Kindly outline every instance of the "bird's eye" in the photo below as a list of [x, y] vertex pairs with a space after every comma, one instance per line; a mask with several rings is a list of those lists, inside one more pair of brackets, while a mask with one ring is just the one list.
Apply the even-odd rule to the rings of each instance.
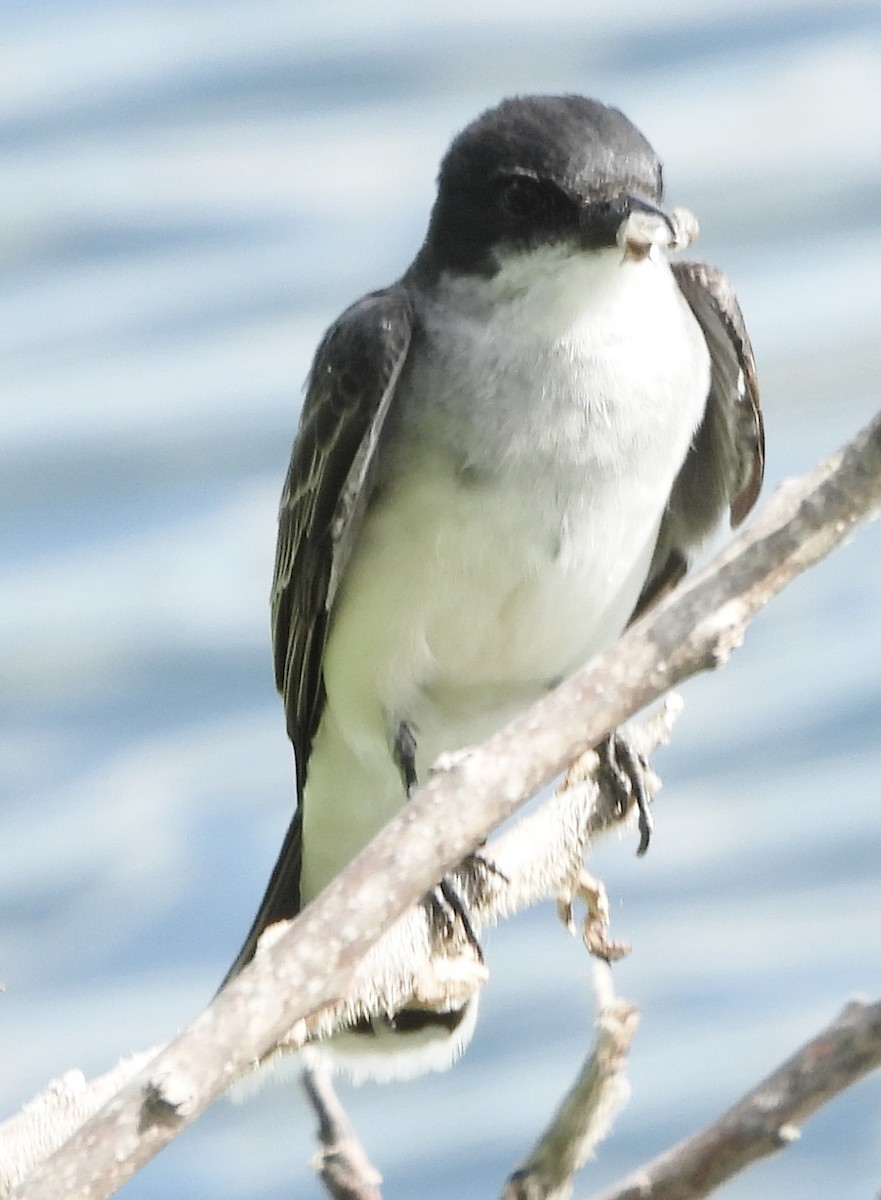
[[527, 176], [518, 176], [504, 180], [499, 193], [499, 206], [506, 217], [518, 222], [524, 222], [534, 220], [542, 214], [546, 207], [546, 195], [539, 181]]

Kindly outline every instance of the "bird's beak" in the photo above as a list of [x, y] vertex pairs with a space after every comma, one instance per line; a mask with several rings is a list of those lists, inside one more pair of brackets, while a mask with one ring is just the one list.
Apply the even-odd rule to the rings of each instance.
[[658, 260], [663, 249], [674, 251], [685, 248], [696, 240], [698, 233], [698, 221], [690, 211], [683, 208], [675, 208], [669, 213], [654, 203], [636, 195], [629, 194], [624, 198], [626, 215], [618, 228], [616, 240], [624, 255], [624, 260], [640, 261], [647, 257]]

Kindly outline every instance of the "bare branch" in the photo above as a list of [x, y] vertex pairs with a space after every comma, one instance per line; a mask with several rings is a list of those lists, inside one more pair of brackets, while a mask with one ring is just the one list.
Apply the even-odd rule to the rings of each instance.
[[81, 1071], [73, 1069], [51, 1082], [44, 1091], [26, 1104], [20, 1112], [0, 1125], [0, 1197], [8, 1196], [12, 1189], [24, 1180], [33, 1168], [43, 1161], [95, 1113], [135, 1074], [156, 1054], [158, 1047], [121, 1060], [111, 1070], [87, 1082]]
[[808, 475], [779, 489], [760, 519], [699, 574], [629, 629], [616, 645], [482, 745], [435, 773], [360, 855], [295, 920], [290, 930], [237, 977], [193, 1023], [18, 1189], [19, 1200], [54, 1200], [83, 1193], [96, 1200], [110, 1195], [222, 1091], [285, 1037], [295, 1045], [306, 1037], [306, 1022], [347, 995], [360, 960], [390, 924], [487, 837], [488, 833], [590, 746], [689, 674], [720, 665], [742, 638], [746, 622], [789, 581], [840, 543], [881, 505], [881, 421], [879, 417], [864, 433]]
[[[545, 899], [557, 899], [569, 931], [577, 932], [570, 912], [573, 900], [582, 900], [588, 909], [583, 932], [589, 950], [601, 957], [620, 957], [620, 945], [607, 940], [608, 910], [602, 885], [585, 874], [583, 860], [591, 843], [624, 820], [617, 791], [607, 786], [598, 755], [589, 749], [574, 764], [551, 799], [480, 850], [480, 857], [488, 864], [485, 871], [464, 870], [457, 873], [472, 925], [478, 931]], [[358, 1019], [393, 1010], [415, 995], [428, 1004], [432, 998], [449, 1002], [463, 1003], [487, 978], [485, 967], [464, 955], [445, 957], [424, 905], [417, 903], [392, 925], [358, 963], [346, 996], [312, 1015], [290, 1040], [284, 1037], [269, 1055], [301, 1048], [304, 1031], [310, 1038], [325, 1037]], [[634, 746], [646, 760], [668, 740], [683, 703], [675, 693], [656, 712], [630, 730]], [[260, 950], [284, 934], [289, 923], [281, 923], [270, 931]], [[646, 781], [651, 795], [660, 787], [659, 779], [649, 770]]]
[[[627, 1053], [638, 1026], [638, 1010], [627, 1001], [617, 999], [612, 991], [611, 979], [608, 975], [606, 980], [595, 984], [598, 1003], [595, 1044], [576, 1081], [524, 1165], [515, 1171], [505, 1185], [501, 1200], [567, 1200], [571, 1196], [574, 1176], [609, 1130], [613, 1119], [627, 1098], [628, 1092], [623, 1072]], [[595, 967], [595, 982], [609, 968]]]
[[380, 1189], [381, 1177], [371, 1163], [334, 1090], [326, 1061], [315, 1056], [309, 1056], [303, 1068], [302, 1081], [308, 1097], [319, 1120], [318, 1134], [322, 1149], [317, 1154], [313, 1164], [320, 1175], [327, 1190], [334, 1200], [382, 1200]]
[[881, 1001], [870, 1004], [856, 999], [848, 1004], [834, 1023], [807, 1044], [715, 1122], [638, 1170], [619, 1186], [605, 1192], [594, 1200], [699, 1200], [752, 1163], [782, 1149], [799, 1137], [798, 1124], [829, 1100], [881, 1064]]
[[[507, 915], [533, 904], [539, 899], [564, 896], [577, 879], [590, 843], [621, 822], [617, 793], [604, 785], [599, 757], [593, 749], [588, 749], [570, 766], [554, 796], [536, 811], [522, 818], [511, 830], [492, 840], [484, 853], [497, 867], [508, 883], [492, 878], [485, 883], [485, 891], [489, 897], [496, 889], [499, 915]], [[668, 742], [675, 722], [682, 710], [682, 698], [675, 694], [667, 697], [663, 705], [644, 721], [630, 728], [630, 735], [641, 756], [648, 761], [657, 749]], [[476, 920], [484, 925], [495, 919], [494, 912], [485, 913], [481, 907], [481, 895], [474, 898]], [[660, 788], [660, 782], [653, 773], [647, 772], [647, 784], [652, 795]]]
[[[472, 921], [480, 929], [543, 899], [559, 897], [568, 901], [585, 894], [579, 871], [589, 843], [624, 819], [615, 796], [608, 795], [596, 779], [599, 757], [590, 750], [573, 767], [552, 799], [487, 845], [483, 853], [495, 866], [478, 885], [469, 878]], [[28, 1103], [21, 1113], [0, 1125], [0, 1197], [6, 1196], [162, 1049], [158, 1048], [120, 1061], [110, 1072], [87, 1082], [79, 1071], [71, 1071]], [[326, 1035], [353, 1019], [389, 1010], [418, 987], [424, 994], [433, 956], [432, 932], [424, 905], [416, 904], [390, 928], [359, 964], [345, 1000], [320, 1012], [298, 1026], [279, 1044], [282, 1051], [298, 1050], [307, 1036]], [[640, 755], [648, 759], [657, 747], [667, 741], [682, 704], [676, 695], [667, 697], [663, 707], [630, 731]], [[320, 1117], [334, 1123], [331, 1112], [321, 1113], [322, 1098], [333, 1095], [329, 1081], [309, 1071], [305, 1083]], [[158, 1119], [175, 1115], [168, 1101], [168, 1081], [161, 1090], [151, 1083], [145, 1105]], [[460, 977], [460, 986], [481, 986], [487, 973], [479, 965], [469, 979]], [[286, 931], [284, 922], [268, 931], [260, 953]], [[607, 910], [598, 921], [602, 944], [608, 917]], [[328, 1186], [344, 1186], [338, 1167]], [[650, 772], [647, 780], [652, 791], [660, 784]], [[368, 1171], [360, 1176], [365, 1188], [370, 1186]]]

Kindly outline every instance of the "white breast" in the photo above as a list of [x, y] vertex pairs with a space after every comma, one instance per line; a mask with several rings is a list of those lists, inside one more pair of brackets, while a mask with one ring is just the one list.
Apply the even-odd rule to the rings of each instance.
[[681, 458], [704, 408], [709, 382], [709, 357], [703, 336], [665, 260], [623, 260], [619, 249], [577, 255], [560, 248], [515, 256], [490, 280], [457, 278], [441, 286], [439, 294], [420, 308], [427, 343], [406, 379], [409, 395], [395, 409], [404, 437], [448, 450], [455, 462], [493, 473], [511, 469], [544, 482], [566, 466], [621, 475], [640, 465], [654, 469], [653, 457]]
[[[391, 731], [405, 718], [415, 726], [421, 775], [438, 754], [481, 739], [616, 637], [625, 625], [645, 580], [666, 501], [706, 402], [709, 359], [702, 336], [665, 263], [622, 263], [618, 250], [563, 259], [513, 264], [490, 281], [454, 284], [421, 310], [425, 334], [402, 381], [384, 451], [381, 486], [366, 518], [338, 596], [325, 657], [327, 705], [310, 761], [304, 844], [304, 893], [309, 894], [342, 866], [405, 798], [389, 749]], [[321, 844], [310, 851], [310, 825]]]

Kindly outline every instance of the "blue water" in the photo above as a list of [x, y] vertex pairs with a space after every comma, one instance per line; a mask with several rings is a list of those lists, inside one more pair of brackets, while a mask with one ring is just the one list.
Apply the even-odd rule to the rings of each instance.
[[[0, 1094], [5, 1113], [71, 1065], [97, 1073], [126, 1052], [171, 1037], [214, 991], [251, 917], [291, 813], [291, 764], [269, 666], [267, 602], [277, 501], [310, 354], [322, 329], [353, 297], [398, 275], [421, 240], [437, 162], [451, 134], [480, 109], [517, 90], [581, 90], [621, 105], [663, 153], [670, 196], [702, 219], [701, 253], [734, 276], [759, 357], [768, 427], [768, 487], [819, 460], [862, 425], [878, 406], [881, 224], [881, 25], [875, 3], [587, 3], [472, 0], [431, 7], [367, 0], [5, 2], [0, 9], [0, 930]], [[600, 848], [592, 864], [610, 887], [616, 934], [635, 944], [615, 979], [644, 1015], [631, 1061], [632, 1100], [586, 1173], [582, 1193], [599, 1189], [727, 1106], [857, 993], [881, 992], [881, 533], [876, 525], [795, 585], [758, 619], [725, 672], [690, 683], [675, 743], [658, 759], [665, 781], [652, 853], [637, 863], [632, 837]], [[492, 936], [483, 1017], [473, 1048], [454, 1072], [398, 1086], [346, 1091], [354, 1119], [386, 1178], [386, 1198], [492, 1195], [542, 1125], [584, 1052], [592, 1019], [586, 959], [544, 907]], [[309, 1171], [312, 1119], [293, 1086], [271, 1088], [242, 1108], [220, 1103], [124, 1190], [128, 1197], [242, 1198], [321, 1194]], [[807, 1124], [801, 1142], [722, 1191], [727, 1198], [874, 1195], [881, 1175], [881, 1084], [869, 1080]]]

